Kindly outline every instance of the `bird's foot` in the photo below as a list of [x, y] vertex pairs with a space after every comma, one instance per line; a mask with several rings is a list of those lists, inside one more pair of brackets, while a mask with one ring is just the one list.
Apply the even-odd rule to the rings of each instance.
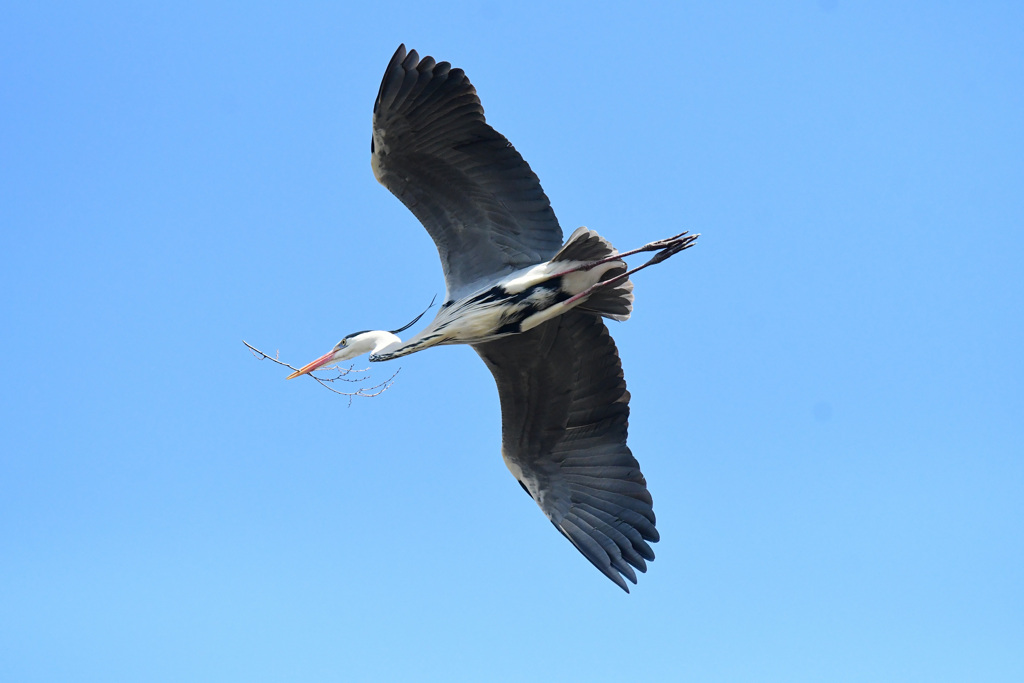
[[625, 252], [617, 253], [610, 257], [593, 262], [581, 267], [580, 270], [588, 270], [608, 262], [620, 260], [626, 257], [640, 253], [655, 251], [660, 252], [648, 262], [639, 268], [628, 272], [632, 273], [644, 267], [662, 262], [673, 255], [691, 246], [701, 234], [689, 234], [688, 230], [674, 236], [649, 243], [641, 247]]
[[642, 265], [610, 278], [597, 283], [569, 299], [566, 303], [571, 304], [589, 296], [598, 289], [617, 285], [630, 276], [648, 267], [662, 262], [674, 255], [692, 246], [700, 234], [689, 235], [688, 231], [675, 236], [648, 244], [641, 248], [590, 264], [582, 269], [588, 269], [597, 265], [603, 263], [641, 252], [659, 250], [655, 255]]

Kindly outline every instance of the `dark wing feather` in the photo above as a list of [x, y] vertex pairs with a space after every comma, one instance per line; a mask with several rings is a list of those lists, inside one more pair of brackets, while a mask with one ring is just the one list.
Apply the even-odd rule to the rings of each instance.
[[530, 331], [474, 346], [492, 372], [498, 387], [502, 414], [502, 453], [508, 467], [556, 527], [604, 574], [628, 592], [624, 578], [636, 583], [634, 567], [643, 573], [654, 554], [648, 543], [659, 540], [651, 498], [638, 463], [627, 446], [628, 394], [615, 344], [599, 316], [573, 310]]
[[403, 44], [394, 54], [383, 78], [373, 115], [372, 164], [376, 178], [407, 206], [426, 228], [439, 252], [450, 298], [459, 297], [515, 270], [551, 259], [561, 246], [563, 233], [534, 172], [510, 143], [486, 123], [479, 97], [463, 71], [427, 57], [420, 60], [414, 50], [407, 53]]

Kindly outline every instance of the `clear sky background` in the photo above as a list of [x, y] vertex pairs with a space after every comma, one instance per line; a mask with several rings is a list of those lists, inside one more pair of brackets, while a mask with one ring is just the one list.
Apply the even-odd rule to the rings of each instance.
[[[0, 22], [0, 344], [6, 359], [0, 397], [0, 679], [7, 681], [1022, 681], [1024, 676], [1024, 12], [1020, 3], [804, 1], [788, 3], [378, 3], [348, 4], [8, 4]], [[327, 351], [346, 332], [404, 324], [444, 288], [435, 248], [411, 214], [371, 177], [370, 112], [385, 65], [399, 42], [465, 69], [481, 95], [489, 122], [511, 139], [540, 177], [567, 234], [579, 224], [599, 230], [623, 250], [688, 228], [703, 234], [697, 247], [637, 277], [634, 318], [612, 326], [633, 398], [629, 441], [651, 486], [662, 537], [649, 571], [628, 596], [588, 565], [529, 501], [501, 462], [498, 398], [488, 371], [468, 347], [438, 348], [400, 360], [398, 382], [380, 398], [347, 401], [248, 353], [242, 339], [300, 365]]]

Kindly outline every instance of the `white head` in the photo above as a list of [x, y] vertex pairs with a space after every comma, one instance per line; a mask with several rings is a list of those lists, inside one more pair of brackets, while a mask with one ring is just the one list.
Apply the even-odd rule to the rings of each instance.
[[397, 335], [416, 323], [434, 303], [433, 299], [427, 309], [403, 327], [390, 331], [376, 330], [362, 331], [350, 334], [340, 340], [330, 352], [311, 362], [289, 375], [286, 379], [291, 379], [313, 371], [322, 366], [354, 359], [366, 353], [377, 354], [389, 347], [401, 344], [401, 340]]
[[392, 332], [380, 330], [362, 331], [350, 334], [340, 340], [331, 351], [299, 369], [285, 379], [291, 379], [306, 374], [326, 365], [342, 362], [356, 358], [367, 353], [375, 354], [392, 345], [401, 344], [401, 339]]

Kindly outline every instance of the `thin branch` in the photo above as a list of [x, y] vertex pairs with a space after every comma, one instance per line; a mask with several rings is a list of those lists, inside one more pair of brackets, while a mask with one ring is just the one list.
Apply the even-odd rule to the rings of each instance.
[[[337, 394], [348, 397], [350, 406], [354, 397], [376, 397], [391, 387], [401, 368], [397, 369], [391, 377], [373, 386], [360, 388], [354, 392], [346, 392], [335, 389], [327, 384], [340, 380], [354, 383], [367, 381], [370, 376], [352, 379], [345, 378], [347, 374], [368, 372], [369, 369], [355, 370], [353, 366], [342, 368], [336, 365], [323, 367], [323, 370], [338, 372], [337, 377], [319, 377], [311, 373], [307, 373], [311, 378], [330, 391]], [[243, 340], [243, 344], [251, 351], [254, 356], [261, 360], [268, 360], [295, 371], [299, 369], [278, 359], [277, 355], [272, 357]]]

